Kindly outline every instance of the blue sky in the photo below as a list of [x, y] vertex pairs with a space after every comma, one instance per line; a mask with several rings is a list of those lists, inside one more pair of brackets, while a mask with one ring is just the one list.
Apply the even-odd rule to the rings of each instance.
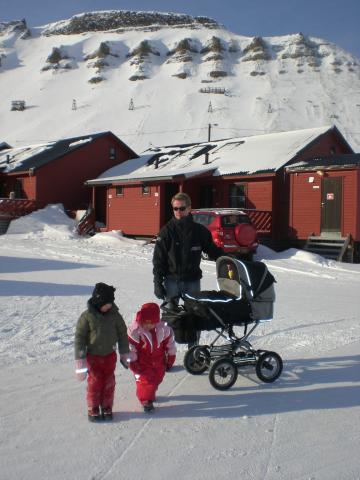
[[334, 43], [360, 58], [360, 0], [203, 0], [60, 0], [56, 2], [49, 0], [0, 0], [0, 21], [6, 21], [23, 18], [27, 20], [29, 26], [36, 26], [66, 18], [78, 13], [89, 11], [115, 9], [137, 10], [185, 13], [196, 16], [201, 15], [208, 16], [223, 24], [230, 30], [236, 33], [248, 36], [270, 36], [301, 32], [328, 40]]

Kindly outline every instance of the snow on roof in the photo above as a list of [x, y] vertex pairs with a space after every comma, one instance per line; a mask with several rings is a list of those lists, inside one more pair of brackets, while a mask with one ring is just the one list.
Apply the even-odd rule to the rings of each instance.
[[329, 156], [321, 156], [305, 160], [291, 164], [290, 166], [285, 169], [288, 171], [313, 170], [319, 168], [333, 169], [340, 168], [346, 168], [355, 167], [360, 165], [360, 154], [355, 153], [351, 154], [347, 153], [348, 154], [333, 154]]
[[[234, 174], [251, 174], [269, 172], [275, 172], [296, 156], [302, 149], [318, 137], [333, 127], [324, 125], [324, 127], [261, 135], [249, 137], [235, 138], [219, 141], [148, 149], [141, 157], [123, 163], [106, 171], [96, 179], [86, 182], [91, 185], [141, 180], [173, 178], [179, 175], [187, 177], [213, 172], [213, 176], [218, 176]], [[205, 164], [206, 155], [208, 159]]]
[[30, 145], [19, 147], [0, 150], [0, 171], [6, 173], [34, 168], [36, 169], [58, 158], [72, 150], [79, 148], [90, 143], [98, 138], [112, 132], [101, 132], [87, 136], [67, 138], [36, 145]]
[[46, 150], [51, 149], [55, 142], [49, 142], [49, 143], [37, 145], [32, 145], [1, 150], [0, 153], [0, 169], [4, 172], [11, 172], [11, 171], [19, 168], [25, 161]]
[[68, 145], [69, 148], [81, 145], [85, 143], [88, 143], [92, 141], [93, 140], [92, 137], [88, 137], [88, 138], [83, 139], [73, 142]]

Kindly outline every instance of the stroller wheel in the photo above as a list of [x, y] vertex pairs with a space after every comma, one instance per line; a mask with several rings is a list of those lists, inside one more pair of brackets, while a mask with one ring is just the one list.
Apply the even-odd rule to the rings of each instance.
[[186, 370], [190, 373], [194, 375], [199, 375], [206, 371], [210, 364], [210, 355], [207, 347], [203, 346], [194, 346], [187, 351], [184, 357], [184, 366]]
[[228, 358], [224, 357], [215, 361], [212, 365], [209, 372], [209, 380], [211, 384], [215, 389], [222, 390], [226, 390], [233, 386], [237, 379], [238, 375], [238, 369], [234, 362]]
[[273, 382], [281, 375], [283, 367], [283, 363], [281, 357], [275, 352], [268, 351], [261, 354], [257, 362], [256, 367], [256, 374], [260, 380], [266, 383], [270, 383]]

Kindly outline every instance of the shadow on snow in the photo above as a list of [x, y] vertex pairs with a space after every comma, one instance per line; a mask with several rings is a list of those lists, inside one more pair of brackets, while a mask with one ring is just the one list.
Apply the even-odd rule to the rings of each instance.
[[[252, 371], [248, 369], [244, 376], [247, 378], [246, 386], [241, 387], [242, 375], [240, 375], [235, 385], [230, 389], [223, 392], [213, 389], [211, 394], [202, 395], [201, 390], [205, 388], [208, 393], [209, 381], [206, 374], [197, 377], [188, 376], [191, 382], [190, 391], [194, 391], [193, 381], [197, 383], [199, 393], [182, 394], [166, 397], [160, 395], [158, 407], [152, 418], [208, 417], [217, 418], [231, 418], [249, 416], [271, 415], [297, 411], [339, 409], [359, 406], [360, 390], [360, 356], [356, 356], [293, 360], [284, 362], [284, 370], [282, 376], [272, 384], [261, 383]], [[120, 413], [122, 420], [130, 420], [134, 417], [134, 413]], [[183, 386], [185, 390], [189, 388], [189, 382], [184, 382]], [[253, 381], [253, 385], [249, 385], [249, 380]]]
[[62, 270], [74, 269], [83, 268], [96, 268], [98, 265], [81, 263], [60, 261], [54, 260], [43, 259], [33, 258], [24, 258], [14, 257], [0, 256], [0, 273], [15, 273], [37, 271]]
[[90, 295], [94, 285], [86, 285], [47, 283], [27, 281], [0, 280], [0, 297], [3, 296], [73, 296], [89, 294]]

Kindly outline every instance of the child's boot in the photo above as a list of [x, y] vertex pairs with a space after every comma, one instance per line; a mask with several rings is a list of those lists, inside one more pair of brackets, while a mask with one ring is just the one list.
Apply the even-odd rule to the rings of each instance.
[[101, 420], [102, 418], [100, 414], [100, 410], [98, 406], [94, 407], [92, 407], [88, 408], [88, 420], [91, 422], [96, 422]]
[[110, 421], [114, 418], [113, 417], [112, 407], [103, 407], [102, 410], [102, 416], [105, 421]]
[[153, 411], [154, 411], [154, 406], [152, 401], [145, 401], [142, 403], [143, 407], [145, 413], [149, 413]]

